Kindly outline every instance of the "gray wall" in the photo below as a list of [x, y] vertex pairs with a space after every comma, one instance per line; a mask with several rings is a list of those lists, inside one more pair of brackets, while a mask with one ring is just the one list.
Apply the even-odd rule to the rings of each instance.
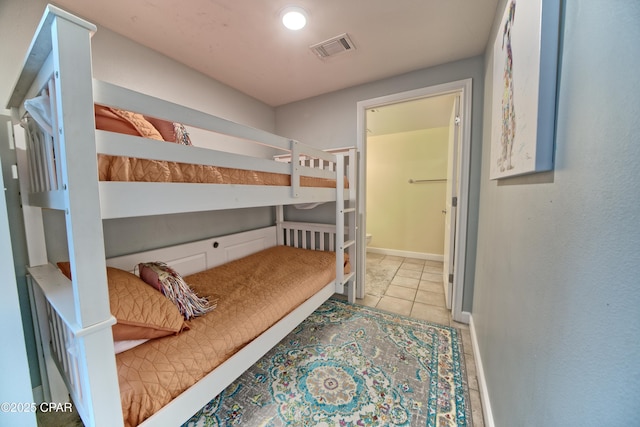
[[[20, 309], [20, 299], [24, 299], [26, 295], [19, 295], [14, 270], [14, 258], [12, 254], [12, 244], [14, 240], [9, 227], [8, 217], [16, 212], [9, 212], [6, 205], [6, 197], [12, 198], [17, 197], [16, 185], [5, 187], [4, 183], [11, 177], [10, 168], [3, 168], [0, 183], [6, 189], [0, 196], [0, 291], [2, 295], [0, 302], [0, 331], [3, 341], [3, 348], [0, 354], [0, 372], [2, 372], [2, 381], [0, 381], [0, 402], [32, 402], [32, 382], [28, 379], [33, 376], [29, 371], [27, 352], [23, 324], [18, 320], [25, 315]], [[3, 410], [0, 414], [0, 425], [13, 425], [36, 426], [36, 418], [34, 413], [8, 413]], [[5, 134], [0, 131], [0, 157], [3, 147], [8, 148]], [[9, 117], [0, 115], [0, 126], [6, 127], [9, 122]]]
[[484, 137], [475, 286], [472, 319], [476, 332], [495, 425], [499, 427], [516, 426], [610, 426], [637, 425], [640, 399], [640, 199], [638, 188], [640, 181], [640, 111], [638, 70], [640, 66], [640, 3], [635, 0], [565, 0], [564, 4], [557, 112], [555, 171], [496, 182], [488, 179], [491, 116], [490, 107], [492, 84], [492, 41], [489, 45], [486, 60]]
[[[35, 357], [36, 353], [36, 348], [26, 280], [27, 252], [18, 181], [13, 179], [11, 165], [16, 163], [14, 151], [10, 149], [9, 138], [7, 127], [11, 122], [9, 117], [0, 115], [0, 159], [2, 159], [2, 173], [4, 185], [7, 210], [6, 214], [8, 220], [16, 279], [16, 283], [2, 283], [0, 286], [13, 285], [17, 286], [18, 301], [21, 308], [21, 317], [27, 353], [33, 356], [29, 365], [31, 380], [31, 386], [34, 387], [40, 384], [39, 375], [40, 371]], [[3, 294], [13, 295], [13, 291], [6, 290]]]
[[[473, 295], [473, 273], [475, 269], [475, 254], [479, 192], [479, 184], [481, 157], [483, 89], [483, 57], [476, 57], [397, 76], [323, 95], [276, 108], [276, 133], [322, 148], [333, 148], [356, 145], [357, 133], [357, 102], [388, 95], [465, 79], [472, 78], [473, 89], [471, 143], [471, 164], [469, 194], [468, 233], [465, 273], [465, 286], [463, 298], [463, 311], [471, 311]], [[305, 213], [287, 211], [301, 220]]]

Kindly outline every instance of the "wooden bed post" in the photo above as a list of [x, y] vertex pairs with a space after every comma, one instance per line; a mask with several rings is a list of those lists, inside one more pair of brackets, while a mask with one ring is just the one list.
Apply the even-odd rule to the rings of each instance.
[[292, 197], [295, 198], [299, 197], [300, 185], [300, 145], [298, 141], [292, 140], [290, 141], [291, 151], [291, 179]]
[[278, 205], [274, 208], [276, 208], [276, 231], [277, 235], [276, 237], [278, 245], [285, 245], [284, 230], [283, 224], [284, 222], [284, 209], [282, 205]]
[[[350, 172], [353, 166], [349, 165], [348, 170], [345, 170], [345, 154], [336, 154], [337, 159], [336, 166], [337, 175], [336, 173], [337, 182], [336, 189], [337, 193], [336, 202], [336, 284], [337, 292], [344, 293], [344, 285], [347, 285], [347, 294], [349, 303], [354, 303], [356, 298], [355, 281], [354, 279], [355, 275], [353, 271], [346, 275], [344, 273], [344, 268], [345, 250], [349, 255], [350, 262], [352, 262], [352, 271], [355, 266], [356, 222], [355, 193], [355, 188], [349, 190], [349, 198], [345, 204], [344, 197], [344, 181], [345, 173], [349, 173], [348, 178], [354, 180], [349, 183], [349, 187], [355, 187], [355, 181], [354, 174]], [[345, 232], [345, 216], [349, 217], [347, 234]], [[345, 241], [345, 233], [348, 237]], [[346, 157], [351, 160], [352, 156]]]
[[356, 148], [350, 148], [347, 155], [348, 163], [349, 196], [348, 209], [351, 214], [349, 218], [348, 230], [348, 240], [355, 243], [348, 248], [349, 257], [351, 265], [351, 270], [353, 274], [352, 279], [353, 284], [351, 289], [355, 294], [352, 299], [359, 298], [363, 299], [365, 296], [364, 290], [357, 280], [363, 280], [358, 273], [359, 265], [359, 251], [366, 250], [366, 245], [361, 245], [361, 231], [359, 225], [359, 214], [357, 206], [357, 191], [358, 187], [357, 182], [357, 167], [358, 165]]
[[56, 111], [53, 125], [54, 133], [62, 148], [60, 162], [62, 174], [67, 179], [62, 184], [69, 255], [71, 265], [76, 323], [83, 328], [91, 327], [96, 330], [78, 340], [77, 352], [79, 363], [85, 365], [86, 373], [80, 381], [81, 402], [76, 402], [80, 413], [84, 412], [84, 424], [112, 426], [123, 425], [111, 326], [113, 318], [110, 312], [103, 241], [103, 233], [98, 185], [97, 155], [95, 141], [95, 127], [93, 101], [91, 53], [91, 34], [96, 31], [96, 26], [49, 5], [44, 20], [53, 15], [50, 28], [51, 34]]

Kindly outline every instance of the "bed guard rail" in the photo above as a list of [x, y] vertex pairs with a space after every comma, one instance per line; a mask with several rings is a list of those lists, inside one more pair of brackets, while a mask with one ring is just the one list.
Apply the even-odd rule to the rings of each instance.
[[[320, 150], [295, 140], [285, 139], [283, 144], [280, 137], [235, 123], [223, 121], [225, 127], [242, 130], [237, 132], [225, 131], [233, 136], [249, 133], [255, 134], [254, 143], [273, 146], [273, 141], [278, 141], [278, 148], [289, 151], [291, 159], [290, 163], [193, 146], [188, 147], [178, 144], [159, 144], [155, 141], [134, 136], [98, 130], [95, 133], [96, 153], [117, 156], [144, 158], [155, 160], [251, 170], [288, 175], [291, 177], [291, 198], [299, 198], [301, 187], [301, 177], [307, 177], [337, 180], [337, 158], [335, 154]], [[30, 201], [35, 206], [57, 209], [65, 209], [63, 196], [64, 178], [62, 174], [60, 141], [56, 133], [51, 134], [28, 115], [22, 123], [27, 135], [26, 142], [26, 163], [28, 171]], [[199, 112], [213, 123], [222, 119]], [[192, 118], [187, 124], [198, 123], [204, 128], [204, 124]], [[49, 84], [46, 92], [54, 93], [54, 86]], [[148, 98], [147, 94], [135, 94], [134, 97]], [[114, 86], [94, 81], [99, 87], [103, 85]], [[49, 96], [50, 102], [53, 103], [54, 96]], [[209, 123], [206, 128], [215, 128]]]
[[47, 374], [42, 376], [43, 380], [44, 398], [50, 401], [66, 401], [61, 397], [66, 395], [65, 390], [61, 390], [57, 373], [61, 374], [68, 393], [72, 399], [77, 411], [85, 422], [95, 419], [96, 415], [93, 411], [92, 399], [113, 399], [112, 405], [120, 407], [119, 399], [114, 399], [104, 391], [108, 388], [107, 384], [89, 384], [89, 378], [97, 378], [87, 374], [90, 369], [97, 370], [107, 373], [116, 372], [115, 359], [104, 356], [114, 352], [111, 327], [117, 321], [112, 315], [103, 321], [84, 328], [77, 323], [74, 310], [73, 291], [71, 282], [51, 263], [35, 267], [28, 267], [27, 280], [35, 322], [34, 327], [42, 345], [37, 348], [40, 367]]

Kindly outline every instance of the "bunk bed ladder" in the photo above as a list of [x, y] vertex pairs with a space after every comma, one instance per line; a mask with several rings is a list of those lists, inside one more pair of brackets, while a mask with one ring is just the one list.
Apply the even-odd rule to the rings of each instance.
[[[336, 291], [340, 293], [344, 293], [344, 287], [347, 286], [347, 295], [349, 303], [355, 303], [356, 294], [355, 278], [356, 246], [356, 203], [355, 196], [356, 192], [355, 179], [355, 149], [350, 149], [347, 157], [343, 154], [336, 154], [336, 180], [337, 178], [336, 187], [337, 192], [336, 205]], [[348, 198], [345, 203], [345, 157], [349, 159], [348, 178], [350, 190], [348, 193]], [[347, 274], [341, 266], [345, 266], [345, 254], [348, 254], [348, 258], [351, 265], [350, 271]], [[347, 224], [348, 228], [345, 234], [345, 226]]]
[[[336, 153], [334, 160], [327, 161], [332, 170], [336, 172], [336, 203], [335, 226], [328, 224], [313, 224], [285, 221], [283, 205], [276, 206], [276, 223], [278, 244], [316, 250], [331, 250], [336, 252], [336, 293], [345, 294], [345, 287], [349, 302], [355, 302], [356, 294], [356, 274], [357, 204], [356, 195], [357, 191], [356, 180], [357, 152], [355, 148], [350, 148], [347, 153]], [[315, 167], [309, 160], [301, 158], [297, 145], [293, 140], [291, 157], [292, 167], [292, 190], [295, 197], [299, 185], [293, 185], [301, 179], [297, 163], [309, 162], [310, 167]], [[345, 272], [345, 260], [349, 260], [350, 270]], [[345, 175], [349, 186], [345, 195]], [[319, 159], [319, 167], [323, 167], [322, 159]]]

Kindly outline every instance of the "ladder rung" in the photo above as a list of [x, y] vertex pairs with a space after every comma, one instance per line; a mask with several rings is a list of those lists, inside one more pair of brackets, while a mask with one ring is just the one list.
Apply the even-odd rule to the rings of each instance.
[[345, 249], [355, 244], [355, 240], [348, 240], [350, 241], [345, 241], [343, 247], [343, 249]]
[[348, 213], [355, 212], [356, 210], [356, 208], [347, 208], [343, 210], [343, 213]]
[[344, 286], [346, 284], [351, 280], [353, 279], [355, 275], [355, 271], [353, 271], [349, 273], [344, 275], [341, 283], [337, 282], [335, 283], [338, 285]]

